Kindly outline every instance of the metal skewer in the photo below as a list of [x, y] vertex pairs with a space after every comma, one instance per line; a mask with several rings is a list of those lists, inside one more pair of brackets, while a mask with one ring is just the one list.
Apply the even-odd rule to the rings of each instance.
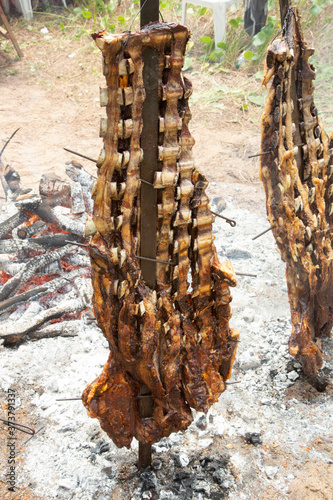
[[93, 159], [92, 158], [82, 154], [69, 149], [64, 147], [63, 149], [68, 152], [83, 158], [91, 161], [95, 163], [97, 163], [97, 160]]
[[19, 431], [30, 435], [34, 435], [35, 434], [35, 430], [28, 426], [27, 426], [15, 421], [11, 421], [0, 418], [0, 422], [1, 421], [6, 425], [11, 428], [14, 428]]
[[153, 262], [165, 264], [175, 266], [176, 264], [176, 263], [168, 261], [160, 260], [147, 257], [140, 256], [136, 256], [137, 259], [146, 261], [151, 262]]
[[235, 272], [236, 275], [241, 276], [253, 277], [257, 277], [257, 275], [256, 274], [244, 273], [239, 272]]
[[65, 240], [66, 243], [77, 246], [86, 248], [90, 246], [86, 244], [77, 243], [79, 242], [74, 242], [69, 240]]
[[7, 140], [0, 153], [0, 161], [2, 156], [2, 155], [5, 149], [11, 140], [18, 131], [19, 130], [21, 129], [19, 128], [17, 128], [11, 135], [8, 140]]
[[270, 150], [266, 152], [263, 152], [252, 155], [249, 155], [248, 157], [249, 159], [252, 158], [258, 157], [270, 154], [273, 152]]
[[257, 239], [263, 235], [270, 231], [274, 228], [275, 228], [275, 226], [271, 226], [271, 227], [265, 230], [259, 234], [252, 238], [252, 242], [253, 241]]
[[211, 210], [211, 213], [214, 215], [223, 219], [229, 224], [230, 224], [231, 227], [235, 227], [236, 225], [236, 221], [232, 219], [226, 217]]
[[54, 400], [58, 402], [59, 401], [68, 401], [81, 400], [82, 402], [82, 397], [78, 397], [74, 398], [61, 398]]

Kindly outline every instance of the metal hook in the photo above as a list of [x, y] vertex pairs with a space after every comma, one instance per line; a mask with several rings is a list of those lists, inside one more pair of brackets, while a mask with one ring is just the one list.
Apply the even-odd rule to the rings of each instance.
[[223, 219], [229, 224], [230, 224], [231, 227], [235, 227], [236, 225], [236, 221], [232, 219], [226, 217], [215, 212], [211, 210], [211, 213], [214, 215]]

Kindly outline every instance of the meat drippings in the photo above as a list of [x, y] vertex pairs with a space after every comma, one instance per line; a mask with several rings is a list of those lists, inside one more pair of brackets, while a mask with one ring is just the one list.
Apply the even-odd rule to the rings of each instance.
[[[239, 333], [229, 328], [231, 297], [229, 287], [236, 286], [236, 277], [230, 263], [219, 264], [213, 243], [212, 228], [213, 218], [205, 191], [208, 184], [204, 176], [194, 168], [191, 152], [194, 142], [188, 128], [191, 116], [188, 104], [192, 84], [181, 73], [189, 33], [186, 27], [173, 24], [154, 24], [135, 34], [109, 35], [103, 32], [93, 35], [103, 55], [107, 88], [101, 90], [101, 104], [106, 106], [107, 119], [102, 119], [100, 130], [105, 142], [98, 163], [98, 177], [93, 191], [94, 205], [93, 218], [97, 233], [91, 238], [89, 248], [92, 266], [93, 296], [94, 310], [98, 323], [109, 343], [111, 353], [101, 375], [84, 390], [83, 401], [90, 416], [98, 418], [102, 427], [119, 447], [130, 446], [133, 436], [143, 443], [152, 443], [173, 432], [186, 429], [192, 421], [191, 408], [206, 412], [226, 388], [225, 382], [230, 376]], [[145, 98], [142, 55], [146, 46], [157, 50], [159, 59], [159, 168], [152, 188], [157, 190], [157, 213], [156, 290], [149, 288], [142, 277], [138, 257], [140, 248], [140, 164], [142, 157], [140, 138], [142, 127], [142, 106]], [[140, 389], [143, 385], [148, 389], [153, 399], [153, 409], [151, 418], [142, 418], [139, 409]]]

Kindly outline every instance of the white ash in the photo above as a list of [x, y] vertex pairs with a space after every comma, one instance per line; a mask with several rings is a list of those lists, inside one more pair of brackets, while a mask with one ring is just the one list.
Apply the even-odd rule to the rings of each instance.
[[[286, 498], [288, 489], [299, 468], [309, 460], [316, 462], [318, 469], [324, 464], [332, 464], [333, 403], [329, 392], [317, 393], [303, 378], [300, 363], [289, 356], [287, 343], [291, 330], [289, 306], [285, 283], [284, 265], [275, 249], [273, 236], [270, 232], [253, 242], [251, 238], [269, 226], [263, 207], [261, 213], [236, 208], [236, 199], [228, 202], [225, 212], [238, 222], [234, 229], [217, 217], [214, 225], [216, 247], [221, 258], [233, 251], [233, 266], [237, 272], [256, 274], [256, 278], [238, 276], [238, 287], [232, 290], [232, 327], [240, 329], [241, 339], [231, 381], [226, 390], [207, 415], [194, 412], [194, 422], [186, 432], [174, 434], [153, 445], [153, 470], [137, 474], [137, 441], [133, 442], [130, 450], [118, 449], [100, 428], [97, 420], [89, 418], [80, 400], [57, 402], [56, 398], [79, 398], [86, 385], [100, 374], [109, 352], [107, 341], [87, 313], [83, 316], [78, 337], [60, 337], [30, 341], [15, 348], [0, 347], [0, 386], [2, 391], [15, 386], [21, 401], [20, 409], [26, 411], [24, 423], [37, 429], [44, 428], [19, 452], [23, 460], [17, 462], [17, 479], [19, 487], [29, 485], [34, 493], [46, 499], [65, 499], [102, 500], [106, 498], [123, 499], [193, 499], [198, 500], [225, 498], [236, 500], [258, 498], [272, 486], [277, 498]], [[91, 293], [86, 279], [75, 281], [75, 288], [85, 288], [85, 297]], [[332, 340], [324, 340], [324, 351], [328, 356], [333, 344]], [[32, 303], [25, 315], [37, 314], [37, 304]], [[324, 369], [328, 375], [333, 368], [331, 361], [326, 359]], [[23, 435], [18, 438], [22, 444], [27, 437]], [[325, 446], [315, 446], [319, 439]]]

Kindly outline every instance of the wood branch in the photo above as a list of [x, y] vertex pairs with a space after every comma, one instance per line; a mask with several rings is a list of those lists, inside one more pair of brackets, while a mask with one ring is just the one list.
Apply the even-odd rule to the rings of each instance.
[[51, 263], [46, 266], [39, 268], [34, 274], [34, 276], [44, 276], [58, 274], [56, 275], [61, 275], [63, 271], [59, 260]]
[[53, 307], [41, 311], [29, 320], [14, 322], [10, 320], [6, 321], [1, 324], [0, 337], [5, 340], [5, 345], [14, 343], [52, 319], [57, 319], [67, 314], [74, 312], [82, 312], [87, 306], [87, 305], [82, 298], [73, 299], [71, 294], [69, 299], [65, 294], [63, 302]]
[[22, 268], [24, 265], [24, 263], [21, 263], [13, 261], [7, 259], [5, 260], [0, 260], [0, 270], [5, 272], [10, 275], [13, 276], [19, 272]]
[[82, 270], [80, 269], [65, 274], [46, 283], [44, 285], [38, 286], [32, 289], [0, 302], [0, 314], [4, 313], [11, 310], [21, 304], [27, 302], [32, 298], [36, 300], [45, 295], [56, 292], [60, 288], [69, 283], [76, 278], [82, 276]]
[[[73, 253], [71, 254], [67, 254], [67, 255], [63, 257], [62, 261], [74, 266], [80, 266], [84, 268], [90, 269], [91, 267], [91, 262], [90, 258], [87, 254], [77, 253]], [[1, 270], [1, 266], [0, 264], [0, 268]]]
[[30, 333], [26, 338], [29, 339], [38, 340], [44, 338], [51, 338], [59, 336], [64, 337], [71, 337], [78, 336], [79, 331], [81, 326], [81, 320], [72, 320], [70, 321], [63, 321], [59, 323], [51, 324]]
[[38, 195], [35, 195], [28, 198], [19, 200], [16, 202], [15, 206], [21, 210], [36, 214], [40, 219], [48, 223], [50, 223], [62, 230], [68, 231], [79, 236], [83, 236], [84, 232], [84, 222], [80, 219], [72, 219], [61, 213], [62, 207], [57, 206], [52, 209], [49, 204]]
[[71, 208], [72, 204], [70, 196], [67, 196], [65, 191], [58, 193], [50, 197], [41, 196], [43, 197], [42, 198], [43, 203], [51, 207], [52, 208], [59, 205], [67, 208]]
[[39, 195], [49, 198], [55, 195], [63, 194], [69, 197], [71, 192], [71, 188], [69, 183], [64, 181], [59, 177], [53, 174], [49, 174], [47, 175], [43, 174], [40, 180], [39, 189]]
[[62, 247], [66, 245], [66, 241], [70, 241], [77, 242], [83, 241], [83, 239], [79, 239], [76, 235], [65, 233], [57, 234], [43, 236], [32, 238], [30, 238], [27, 240], [29, 244], [33, 244], [37, 245], [46, 249], [57, 248]]
[[22, 240], [18, 239], [13, 239], [0, 241], [0, 254], [11, 254], [14, 252], [20, 252], [26, 250], [30, 250], [41, 251], [47, 249], [55, 248], [59, 248], [65, 246], [67, 241], [79, 242], [84, 240], [79, 238], [75, 235], [68, 233], [59, 234], [44, 236]]
[[[15, 205], [20, 211], [24, 210], [30, 213], [36, 213], [37, 208], [41, 205], [42, 201], [41, 197], [38, 195], [34, 193], [33, 192], [30, 196], [20, 197], [19, 198], [21, 199], [16, 200]], [[49, 222], [51, 221], [47, 221], [45, 222]]]
[[75, 214], [80, 214], [84, 212], [85, 212], [85, 205], [83, 195], [82, 187], [80, 183], [78, 182], [72, 181], [71, 184], [71, 191], [72, 213]]
[[62, 212], [67, 209], [60, 206], [56, 206], [58, 207], [54, 207], [54, 212], [58, 220], [60, 225], [59, 227], [64, 230], [68, 231], [79, 236], [84, 236], [84, 230], [87, 217], [87, 214], [85, 213], [80, 216], [76, 216], [74, 219], [69, 217]]
[[0, 254], [11, 254], [28, 250], [42, 251], [43, 247], [35, 243], [34, 244], [34, 238], [27, 240], [14, 239], [6, 240], [0, 240]]
[[48, 289], [46, 286], [40, 286], [5, 300], [0, 303], [0, 315], [11, 310], [21, 304], [28, 301], [32, 298], [36, 299], [47, 293]]
[[8, 196], [9, 188], [4, 175], [4, 169], [5, 169], [4, 165], [0, 160], [0, 178], [2, 186], [5, 196], [5, 200], [7, 200]]
[[16, 226], [22, 223], [28, 219], [28, 215], [24, 212], [18, 211], [17, 213], [8, 218], [4, 221], [0, 223], [0, 238], [2, 238], [15, 228], [16, 228]]
[[20, 129], [20, 127], [18, 128], [14, 131], [6, 142], [2, 149], [1, 148], [0, 155], [0, 160], [1, 158], [3, 153], [7, 146], [11, 140]]
[[81, 164], [73, 160], [73, 161], [66, 163], [66, 172], [72, 181], [81, 183], [86, 208], [88, 213], [92, 213], [93, 207], [93, 201], [91, 197], [92, 188], [95, 181], [96, 181], [96, 177], [93, 176], [86, 171]]
[[30, 226], [21, 225], [14, 230], [12, 234], [16, 236], [20, 239], [27, 239], [39, 232], [46, 227], [46, 225], [44, 221], [39, 220], [35, 223], [30, 225]]
[[23, 53], [20, 48], [16, 39], [9, 23], [3, 10], [1, 3], [0, 4], [0, 17], [5, 27], [19, 57], [23, 59]]
[[73, 251], [73, 247], [69, 244], [61, 248], [35, 257], [25, 264], [20, 271], [3, 285], [0, 291], [0, 300], [3, 300], [10, 296], [14, 294], [18, 288], [31, 278], [37, 269], [45, 266], [59, 259], [63, 256]]
[[71, 208], [71, 188], [70, 183], [66, 182], [62, 180], [58, 176], [50, 174], [52, 175], [43, 175], [40, 181], [39, 192], [44, 203], [52, 207], [60, 205], [66, 207]]
[[91, 189], [93, 184], [96, 180], [96, 177], [88, 173], [80, 163], [74, 160], [66, 163], [66, 173], [70, 178], [73, 182], [79, 182], [82, 186], [86, 186]]
[[13, 168], [9, 165], [7, 165], [4, 171], [5, 179], [9, 188], [12, 193], [12, 194], [16, 196], [20, 194], [22, 190], [20, 182], [20, 176], [18, 172]]

